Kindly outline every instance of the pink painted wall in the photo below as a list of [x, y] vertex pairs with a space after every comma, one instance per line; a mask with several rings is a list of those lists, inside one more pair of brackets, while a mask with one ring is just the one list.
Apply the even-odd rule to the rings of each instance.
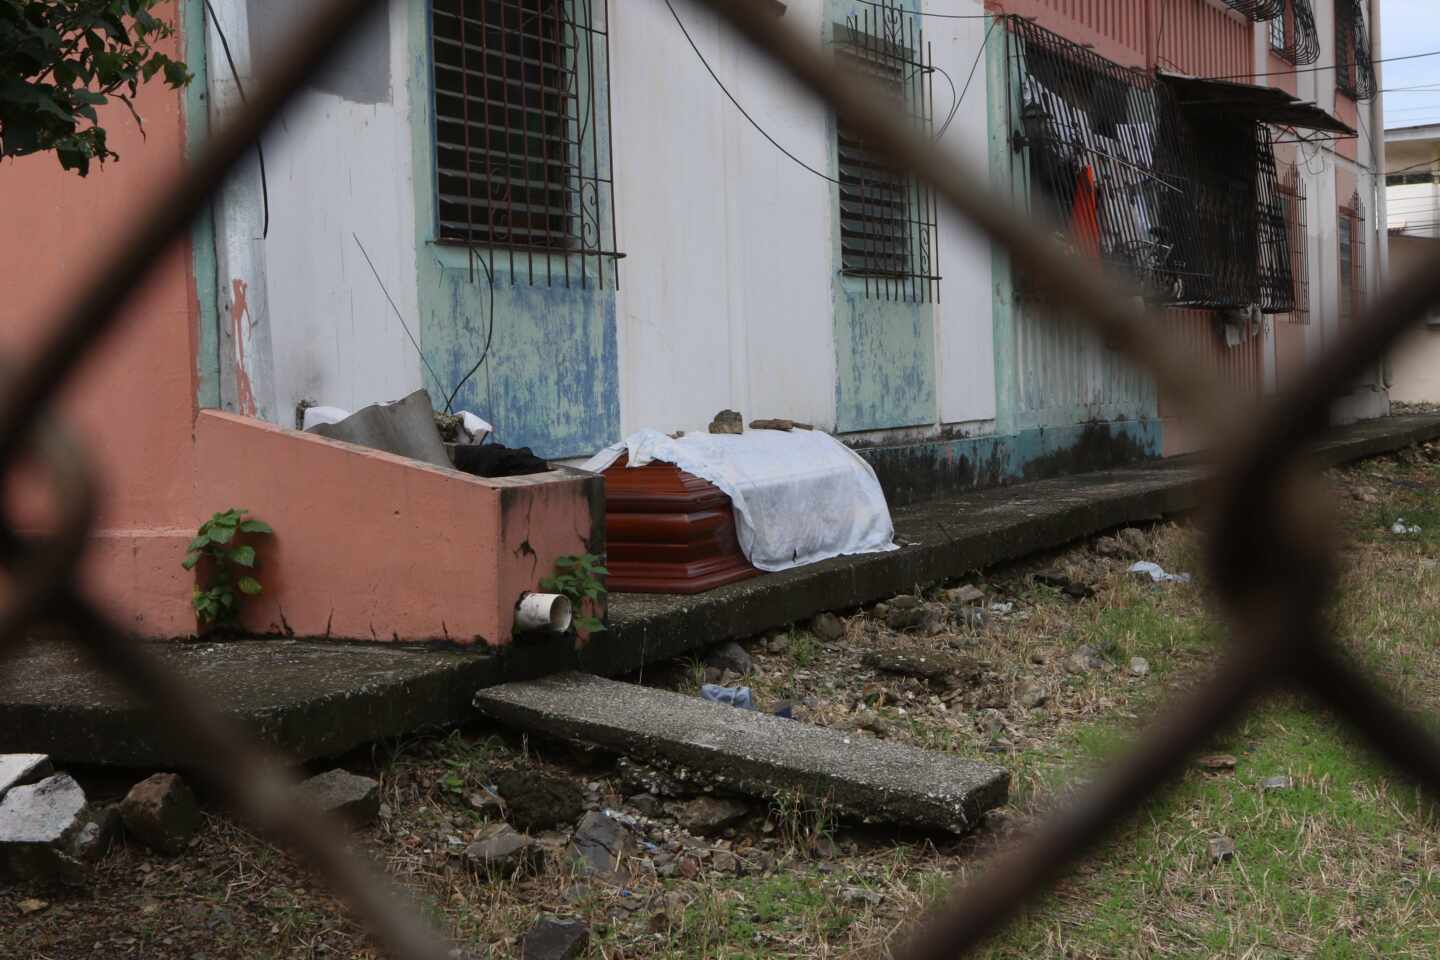
[[362, 640], [443, 640], [508, 644], [518, 597], [552, 572], [558, 556], [585, 552], [591, 529], [586, 480], [560, 473], [517, 478], [483, 479], [224, 412], [204, 410], [196, 422], [196, 496], [213, 505], [245, 507], [276, 529], [276, 536], [255, 538], [265, 592], [248, 605], [246, 626], [255, 631]]

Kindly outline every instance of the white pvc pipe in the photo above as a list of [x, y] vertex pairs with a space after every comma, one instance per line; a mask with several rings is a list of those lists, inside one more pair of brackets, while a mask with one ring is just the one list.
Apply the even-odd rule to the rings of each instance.
[[569, 629], [572, 619], [572, 607], [569, 598], [561, 594], [527, 593], [522, 596], [516, 615], [516, 624], [518, 629], [524, 632], [539, 630], [548, 630], [555, 633], [564, 633]]

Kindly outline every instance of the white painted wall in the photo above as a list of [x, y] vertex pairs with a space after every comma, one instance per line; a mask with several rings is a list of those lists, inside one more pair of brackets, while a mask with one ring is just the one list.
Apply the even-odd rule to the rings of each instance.
[[[942, 209], [940, 216], [939, 241], [942, 280], [936, 327], [937, 381], [941, 422], [946, 424], [993, 419], [997, 412], [993, 326], [992, 255], [989, 241], [967, 225], [959, 215]], [[987, 106], [989, 98], [985, 57], [981, 57], [956, 115], [940, 145], [965, 160], [977, 178], [988, 179], [989, 152]], [[948, 72], [958, 89], [963, 91], [972, 67], [987, 37], [988, 20], [929, 18], [925, 23], [937, 66]], [[974, 15], [985, 12], [979, 0], [958, 3], [929, 1], [924, 7], [942, 12]], [[949, 107], [949, 85], [935, 79], [937, 125]], [[987, 43], [1004, 44], [1004, 28], [997, 25]]]
[[[621, 284], [616, 300], [620, 363], [622, 428], [702, 429], [720, 408], [737, 408], [750, 417], [789, 417], [832, 428], [836, 409], [831, 184], [800, 168], [756, 132], [707, 75], [662, 0], [610, 0], [611, 97]], [[414, 330], [418, 316], [405, 4], [390, 8], [390, 100], [368, 105], [315, 89], [303, 93], [279, 133], [266, 139], [271, 217], [267, 256], [279, 419], [286, 424], [301, 399], [350, 408], [398, 397], [421, 386], [419, 359], [350, 234], [358, 233], [404, 317]], [[940, 419], [945, 422], [980, 421], [995, 417], [989, 248], [942, 210], [939, 243], [943, 279], [936, 326]], [[738, 39], [686, 0], [675, 5], [711, 65], [750, 114], [786, 148], [828, 175], [833, 149], [830, 115]], [[983, 174], [987, 160], [985, 73], [982, 62], [944, 142]], [[962, 87], [984, 36], [984, 20], [926, 21], [937, 63]], [[792, 0], [778, 26], [820, 39], [823, 0]], [[935, 78], [937, 124], [950, 109], [949, 86]], [[946, 1], [945, 12], [982, 12], [978, 0]]]
[[[415, 330], [418, 318], [407, 62], [406, 4], [389, 5], [389, 100], [360, 104], [312, 87], [301, 93], [277, 128], [264, 142], [269, 186], [270, 227], [265, 246], [278, 422], [290, 426], [298, 402], [305, 400], [351, 409], [408, 394], [421, 386], [419, 358], [351, 234], [358, 235], [406, 322]], [[257, 71], [276, 49], [252, 51]], [[211, 56], [211, 71], [224, 69], [223, 56]], [[244, 4], [247, 0], [226, 0], [216, 8]], [[266, 15], [278, 15], [273, 2]]]

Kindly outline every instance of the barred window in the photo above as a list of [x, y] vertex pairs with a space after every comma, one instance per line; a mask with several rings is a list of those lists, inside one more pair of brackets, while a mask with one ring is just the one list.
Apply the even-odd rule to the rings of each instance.
[[1293, 64], [1306, 65], [1315, 63], [1319, 58], [1320, 51], [1319, 36], [1310, 0], [1284, 0], [1284, 9], [1269, 22], [1269, 37], [1271, 50], [1279, 57]]
[[[571, 282], [571, 254], [580, 254], [576, 279], [587, 284], [593, 274], [584, 269], [583, 257], [616, 258], [608, 103], [599, 102], [608, 89], [608, 53], [604, 5], [587, 0], [432, 0], [432, 51], [434, 70], [436, 193], [438, 240], [508, 250], [513, 271], [518, 260], [531, 277]], [[604, 285], [604, 269], [593, 271], [595, 281]], [[556, 265], [546, 254], [565, 254]]]
[[1375, 80], [1367, 29], [1360, 0], [1335, 0], [1336, 54], [1336, 84], [1339, 91], [1356, 100], [1371, 99], [1375, 93]]
[[1366, 220], [1364, 207], [1358, 193], [1352, 197], [1349, 205], [1339, 208], [1337, 228], [1339, 252], [1339, 320], [1343, 327], [1359, 316], [1362, 309], [1366, 290], [1366, 245], [1365, 228]]
[[1303, 178], [1299, 174], [1298, 168], [1292, 163], [1280, 178], [1280, 196], [1283, 201], [1286, 230], [1289, 240], [1294, 307], [1289, 316], [1291, 322], [1303, 325], [1310, 323], [1310, 310], [1308, 280], [1308, 244], [1307, 201]]
[[[933, 243], [937, 219], [937, 203], [930, 189], [912, 175], [889, 164], [868, 150], [862, 138], [841, 119], [837, 124], [838, 191], [841, 269], [844, 275], [864, 278], [866, 296], [923, 303], [937, 298], [939, 277]], [[873, 81], [879, 90], [912, 125], [928, 133], [931, 126], [933, 66], [924, 52], [923, 37], [909, 14], [888, 0], [834, 26], [834, 46], [839, 64]]]

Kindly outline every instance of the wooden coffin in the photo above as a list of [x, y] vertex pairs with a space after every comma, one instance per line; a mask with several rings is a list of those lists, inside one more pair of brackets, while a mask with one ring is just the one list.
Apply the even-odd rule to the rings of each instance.
[[673, 465], [658, 461], [630, 470], [625, 454], [603, 473], [606, 483], [607, 588], [613, 592], [694, 594], [756, 575], [760, 572], [746, 561], [737, 541], [733, 509], [728, 497], [714, 485]]

